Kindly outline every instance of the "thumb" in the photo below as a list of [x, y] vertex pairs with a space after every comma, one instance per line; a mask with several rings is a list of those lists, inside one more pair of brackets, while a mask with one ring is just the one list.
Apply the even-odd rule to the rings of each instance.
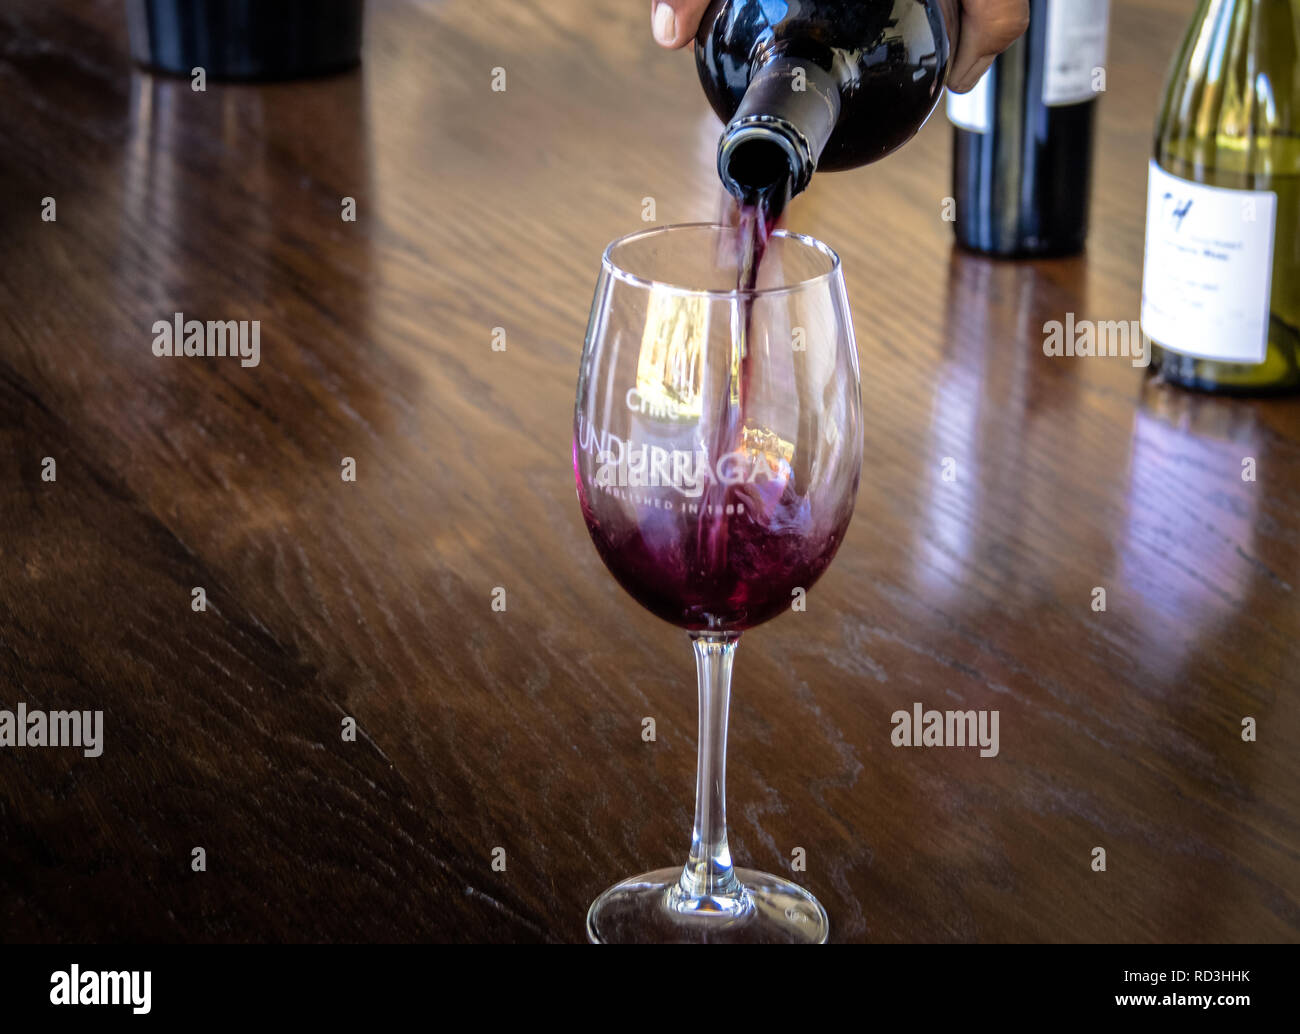
[[949, 88], [959, 93], [972, 89], [997, 56], [1023, 35], [1029, 24], [1029, 5], [1027, 0], [963, 0], [963, 13], [959, 43], [949, 73]]
[[689, 43], [694, 37], [704, 13], [710, 0], [651, 0], [652, 31], [655, 39], [660, 45], [670, 49], [677, 49]]

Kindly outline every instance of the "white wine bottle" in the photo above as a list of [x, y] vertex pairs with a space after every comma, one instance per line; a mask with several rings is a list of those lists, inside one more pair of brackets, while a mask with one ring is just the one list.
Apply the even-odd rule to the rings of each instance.
[[1192, 25], [1173, 66], [1156, 132], [1155, 156], [1150, 169], [1142, 325], [1153, 344], [1152, 367], [1164, 380], [1196, 389], [1229, 393], [1268, 393], [1300, 390], [1300, 0], [1200, 0]]

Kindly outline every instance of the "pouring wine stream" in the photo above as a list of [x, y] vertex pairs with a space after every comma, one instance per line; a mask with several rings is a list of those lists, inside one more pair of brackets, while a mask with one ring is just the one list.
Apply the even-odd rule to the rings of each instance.
[[[736, 164], [733, 174], [740, 176], [727, 185], [732, 190], [729, 223], [735, 226], [734, 248], [737, 273], [737, 303], [731, 344], [732, 354], [728, 363], [708, 364], [707, 369], [727, 371], [728, 383], [704, 394], [714, 407], [702, 431], [711, 461], [744, 449], [746, 406], [753, 367], [750, 357], [754, 301], [764, 255], [771, 234], [782, 218], [791, 193], [791, 177], [780, 156], [764, 155], [764, 160]], [[725, 571], [727, 556], [726, 485], [714, 482], [707, 487], [706, 505], [700, 509], [699, 541], [701, 570]]]

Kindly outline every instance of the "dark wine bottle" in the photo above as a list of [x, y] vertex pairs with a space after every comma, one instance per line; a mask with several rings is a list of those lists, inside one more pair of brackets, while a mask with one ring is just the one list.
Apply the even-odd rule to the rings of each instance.
[[198, 67], [211, 79], [263, 81], [305, 77], [342, 70], [359, 63], [362, 36], [363, 0], [125, 0], [132, 57], [146, 67], [187, 77]]
[[806, 188], [815, 170], [847, 169], [879, 160], [901, 146], [919, 130], [941, 99], [950, 59], [949, 38], [938, 0], [807, 0], [773, 3], [768, 0], [714, 0], [701, 23], [695, 46], [697, 72], [711, 105], [725, 124], [718, 151], [718, 173], [729, 191], [743, 200], [789, 179], [791, 197]]
[[1109, 0], [1031, 0], [1030, 26], [1027, 34], [1005, 51], [968, 95], [949, 94], [948, 115], [954, 126], [955, 238], [966, 249], [1004, 257], [1059, 256], [1082, 252], [1087, 238], [1097, 98], [1104, 86]]

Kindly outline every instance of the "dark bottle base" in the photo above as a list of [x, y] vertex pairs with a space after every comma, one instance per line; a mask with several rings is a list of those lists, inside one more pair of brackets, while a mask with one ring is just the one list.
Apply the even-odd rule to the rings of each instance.
[[1035, 241], [1019, 241], [1011, 246], [996, 246], [963, 234], [959, 224], [954, 224], [954, 237], [958, 246], [965, 252], [982, 256], [1006, 260], [1052, 259], [1078, 257], [1084, 253], [1086, 246], [1086, 235], [1066, 241], [1039, 242]]
[[364, 0], [125, 0], [133, 60], [150, 70], [188, 78], [195, 67], [203, 69], [207, 79], [231, 81], [272, 81], [322, 76], [345, 71], [360, 64]]
[[[270, 72], [263, 70], [254, 73], [238, 74], [227, 72], [214, 72], [203, 66], [209, 81], [236, 83], [271, 83], [320, 78], [346, 73], [360, 66], [360, 58], [342, 64], [332, 65], [322, 65], [282, 71]], [[190, 79], [194, 67], [202, 66], [202, 62], [195, 62], [186, 67], [175, 67], [136, 58], [136, 63], [141, 69], [155, 74], [185, 79]]]
[[1204, 360], [1154, 347], [1149, 373], [1158, 383], [1171, 385], [1185, 390], [1224, 396], [1247, 398], [1262, 398], [1293, 395], [1300, 391], [1300, 368], [1293, 364], [1279, 378], [1264, 384], [1237, 383], [1203, 377], [1200, 372], [1206, 365]]
[[171, 66], [145, 60], [135, 59], [138, 67], [153, 74], [185, 79], [190, 79], [193, 68], [202, 66], [209, 80], [215, 82], [242, 83], [271, 83], [320, 78], [347, 73], [360, 66], [360, 58], [345, 63], [334, 65], [314, 65], [310, 67], [271, 72], [264, 70], [242, 74], [230, 72], [213, 72], [200, 62], [195, 62], [187, 67]]

